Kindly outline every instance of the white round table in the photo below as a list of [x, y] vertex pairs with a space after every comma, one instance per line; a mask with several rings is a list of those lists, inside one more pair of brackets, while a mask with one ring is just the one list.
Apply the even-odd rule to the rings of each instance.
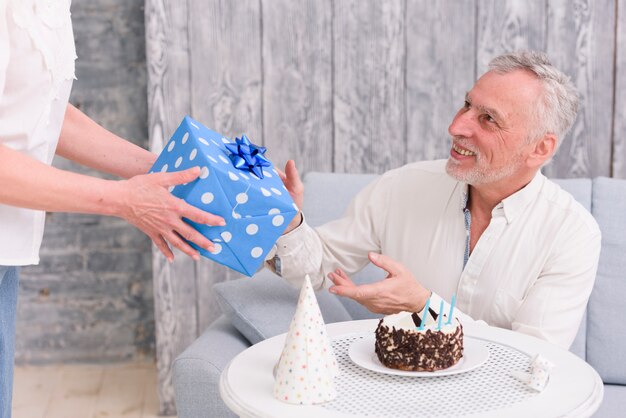
[[[227, 406], [241, 417], [296, 417], [302, 418], [372, 416], [378, 417], [459, 416], [490, 417], [589, 417], [599, 408], [603, 395], [603, 383], [597, 372], [584, 361], [567, 351], [537, 338], [503, 329], [477, 324], [464, 324], [464, 332], [467, 337], [484, 340], [490, 351], [488, 360], [477, 369], [460, 374], [436, 377], [411, 377], [387, 375], [364, 369], [353, 363], [347, 354], [350, 344], [367, 333], [374, 333], [378, 320], [362, 320], [330, 324], [326, 325], [340, 368], [340, 375], [335, 381], [338, 394], [336, 399], [325, 404], [310, 406], [301, 406], [284, 403], [273, 397], [273, 369], [283, 348], [286, 334], [268, 339], [249, 348], [233, 359], [221, 374], [220, 394]], [[511, 376], [510, 371], [527, 371], [531, 358], [536, 354], [540, 354], [555, 364], [546, 387], [540, 394], [533, 391]]]

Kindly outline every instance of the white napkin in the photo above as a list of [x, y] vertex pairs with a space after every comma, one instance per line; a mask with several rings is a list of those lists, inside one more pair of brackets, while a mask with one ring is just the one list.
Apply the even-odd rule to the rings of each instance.
[[337, 397], [333, 378], [338, 375], [339, 369], [314, 292], [312, 288], [308, 274], [303, 284], [295, 314], [291, 322], [283, 350], [275, 369], [274, 397], [287, 403], [308, 405], [321, 403], [329, 401]]
[[554, 364], [544, 357], [538, 354], [531, 359], [530, 366], [530, 372], [512, 371], [511, 375], [525, 384], [530, 388], [538, 392], [540, 392], [544, 390], [549, 379], [550, 370], [554, 367]]

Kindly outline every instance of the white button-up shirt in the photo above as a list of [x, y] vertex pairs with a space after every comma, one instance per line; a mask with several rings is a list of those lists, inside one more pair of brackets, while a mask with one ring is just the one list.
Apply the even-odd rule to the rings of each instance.
[[593, 217], [568, 193], [539, 173], [527, 186], [505, 199], [493, 209], [491, 222], [477, 242], [464, 268], [467, 233], [464, 211], [468, 186], [451, 178], [445, 171], [445, 160], [410, 164], [387, 173], [360, 192], [352, 202], [344, 217], [314, 229], [304, 223], [278, 240], [277, 249], [282, 277], [298, 286], [305, 274], [309, 274], [315, 287], [329, 286], [327, 274], [338, 267], [353, 275], [368, 263], [367, 253], [372, 251], [384, 254], [404, 264], [425, 287], [433, 291], [434, 297], [430, 307], [439, 307], [438, 296], [448, 301], [456, 292], [458, 309], [476, 320], [483, 320], [491, 325], [515, 330], [536, 336], [565, 347], [570, 346], [576, 334], [595, 280], [600, 248], [601, 233]]
[[[74, 75], [74, 61], [76, 57], [70, 14], [70, 0], [0, 0], [0, 144], [18, 151], [47, 164], [51, 163], [59, 137]], [[25, 265], [38, 263], [45, 218], [44, 212], [0, 204], [0, 265]], [[22, 174], [28, 176], [28, 171]]]

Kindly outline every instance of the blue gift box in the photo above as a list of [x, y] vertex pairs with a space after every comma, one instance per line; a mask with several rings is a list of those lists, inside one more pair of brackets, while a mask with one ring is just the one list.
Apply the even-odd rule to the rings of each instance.
[[263, 157], [264, 148], [249, 143], [245, 137], [234, 142], [186, 116], [161, 153], [150, 172], [175, 172], [198, 166], [203, 170], [198, 179], [184, 185], [178, 185], [172, 190], [172, 194], [203, 210], [223, 217], [227, 223], [224, 227], [203, 225], [184, 219], [193, 227], [214, 243], [216, 250], [212, 253], [190, 243], [201, 255], [249, 276], [256, 272], [266, 256], [298, 210], [272, 164]]

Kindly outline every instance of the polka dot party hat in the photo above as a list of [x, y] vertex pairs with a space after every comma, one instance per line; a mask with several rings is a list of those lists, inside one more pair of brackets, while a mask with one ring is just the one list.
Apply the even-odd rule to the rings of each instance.
[[198, 179], [186, 184], [177, 186], [170, 192], [188, 203], [203, 210], [223, 217], [227, 223], [224, 227], [203, 225], [186, 220], [192, 226], [215, 244], [215, 249], [212, 253], [189, 242], [201, 255], [249, 276], [253, 275], [298, 210], [272, 164], [264, 155], [266, 148], [253, 145], [245, 135], [233, 141], [205, 127], [187, 115], [161, 152], [150, 172], [174, 172], [197, 166], [202, 169]]
[[309, 276], [307, 274], [302, 288], [295, 314], [290, 325], [283, 350], [275, 369], [274, 397], [284, 402], [305, 405], [317, 404], [333, 400], [336, 396], [334, 381], [339, 372], [338, 366]]

